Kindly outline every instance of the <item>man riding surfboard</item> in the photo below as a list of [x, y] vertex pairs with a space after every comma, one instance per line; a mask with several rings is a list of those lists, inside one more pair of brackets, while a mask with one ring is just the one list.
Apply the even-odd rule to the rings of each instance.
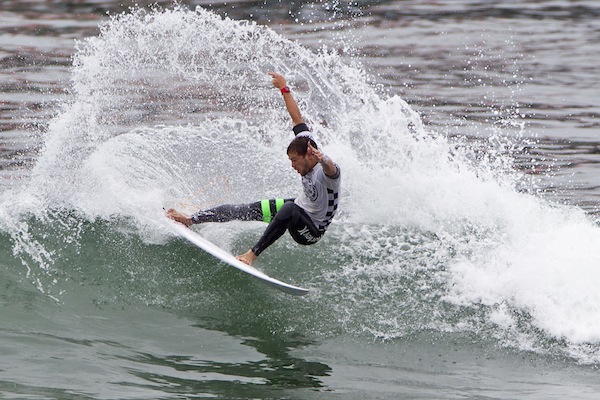
[[270, 199], [242, 205], [224, 205], [198, 212], [189, 216], [173, 209], [167, 211], [168, 217], [189, 227], [193, 224], [209, 222], [225, 222], [235, 220], [269, 222], [268, 226], [256, 245], [236, 258], [249, 265], [269, 246], [278, 239], [288, 230], [293, 239], [299, 244], [306, 245], [317, 243], [323, 236], [336, 213], [338, 207], [341, 178], [339, 166], [319, 149], [302, 117], [299, 107], [293, 97], [284, 77], [278, 73], [270, 72], [273, 85], [281, 91], [287, 109], [292, 120], [295, 137], [288, 146], [287, 154], [293, 168], [301, 175], [304, 191], [296, 199]]

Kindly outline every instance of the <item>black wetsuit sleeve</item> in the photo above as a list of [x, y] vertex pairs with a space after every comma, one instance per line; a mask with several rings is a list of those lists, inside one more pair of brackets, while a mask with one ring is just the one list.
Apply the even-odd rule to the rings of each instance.
[[308, 126], [304, 123], [299, 123], [293, 127], [293, 131], [295, 135], [297, 135], [303, 132], [310, 132]]

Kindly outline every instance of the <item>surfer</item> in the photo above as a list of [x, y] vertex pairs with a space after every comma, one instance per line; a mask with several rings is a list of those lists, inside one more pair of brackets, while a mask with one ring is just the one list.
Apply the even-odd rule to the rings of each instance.
[[303, 119], [299, 108], [284, 77], [278, 73], [270, 72], [274, 87], [281, 91], [288, 112], [292, 120], [295, 137], [286, 149], [292, 168], [301, 175], [304, 190], [298, 198], [264, 200], [248, 204], [238, 205], [224, 205], [198, 212], [189, 216], [174, 209], [167, 210], [168, 217], [189, 227], [193, 224], [209, 222], [226, 222], [234, 220], [269, 222], [268, 226], [256, 245], [236, 258], [249, 265], [269, 246], [282, 236], [287, 229], [296, 242], [303, 245], [310, 245], [318, 242], [323, 236], [337, 211], [341, 179], [339, 166], [320, 150]]

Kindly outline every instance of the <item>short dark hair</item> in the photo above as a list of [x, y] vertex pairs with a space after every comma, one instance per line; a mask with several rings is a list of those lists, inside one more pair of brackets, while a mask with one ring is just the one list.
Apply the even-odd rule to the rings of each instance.
[[310, 143], [315, 149], [319, 149], [316, 143], [311, 137], [307, 136], [296, 136], [289, 145], [287, 149], [287, 154], [294, 153], [304, 157], [307, 152], [308, 148], [308, 143]]

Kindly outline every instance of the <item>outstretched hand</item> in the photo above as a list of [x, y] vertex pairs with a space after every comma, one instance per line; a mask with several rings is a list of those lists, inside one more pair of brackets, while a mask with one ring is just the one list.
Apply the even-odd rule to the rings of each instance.
[[338, 173], [338, 168], [336, 164], [325, 154], [316, 148], [312, 146], [310, 142], [308, 143], [307, 154], [311, 154], [317, 158], [318, 162], [322, 165], [325, 175], [329, 177], [336, 177]]
[[318, 160], [318, 162], [322, 162], [324, 157], [324, 155], [321, 151], [314, 147], [312, 145], [310, 142], [308, 142], [307, 153], [310, 154], [314, 155]]
[[272, 77], [272, 82], [275, 88], [281, 89], [287, 86], [287, 84], [286, 80], [283, 75], [279, 74], [275, 72], [271, 72], [267, 73]]
[[280, 90], [283, 95], [286, 107], [294, 125], [295, 126], [299, 124], [304, 122], [302, 116], [301, 112], [298, 106], [290, 92], [289, 87], [288, 90], [282, 90], [287, 87], [287, 82], [283, 75], [275, 72], [267, 72], [272, 78], [272, 83], [274, 87]]

